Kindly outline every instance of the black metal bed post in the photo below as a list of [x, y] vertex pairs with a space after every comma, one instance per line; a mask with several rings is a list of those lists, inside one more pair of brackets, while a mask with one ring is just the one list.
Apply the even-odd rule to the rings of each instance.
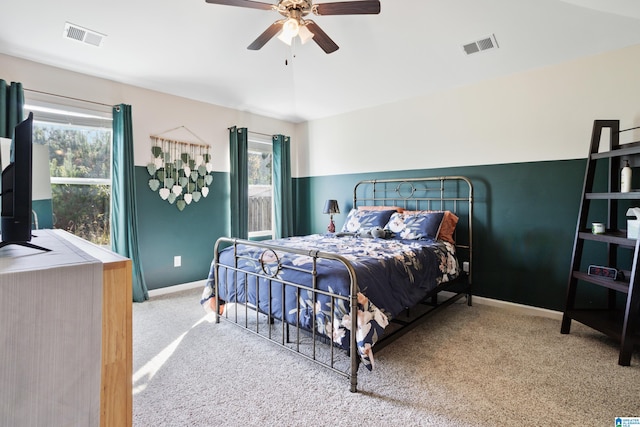
[[472, 306], [472, 290], [473, 254], [473, 206], [474, 202], [473, 189], [473, 184], [468, 178], [460, 176], [459, 178], [467, 183], [469, 191], [468, 198], [468, 257], [469, 266], [467, 274], [468, 276], [468, 283], [467, 302], [468, 306]]
[[350, 295], [351, 328], [350, 341], [350, 391], [353, 393], [357, 392], [357, 383], [358, 357], [360, 357], [357, 345], [357, 330], [358, 308], [358, 286], [355, 271], [350, 263], [348, 264], [343, 261], [349, 273], [351, 282]]
[[221, 239], [218, 239], [214, 246], [214, 293], [213, 298], [215, 298], [215, 316], [214, 314], [215, 323], [220, 323], [220, 318], [219, 314], [220, 304], [218, 296], [219, 294], [219, 268], [220, 270], [219, 261], [219, 246], [221, 242]]

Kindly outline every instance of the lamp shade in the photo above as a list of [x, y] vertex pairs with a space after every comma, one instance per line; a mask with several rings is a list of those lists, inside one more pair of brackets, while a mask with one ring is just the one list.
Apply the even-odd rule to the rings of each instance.
[[328, 199], [330, 200], [326, 200], [323, 211], [324, 214], [338, 214], [340, 213], [338, 204], [337, 200]]

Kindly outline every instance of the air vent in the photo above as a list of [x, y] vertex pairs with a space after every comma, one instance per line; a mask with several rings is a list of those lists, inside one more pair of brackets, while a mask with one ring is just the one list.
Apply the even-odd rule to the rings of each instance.
[[97, 32], [66, 22], [63, 37], [81, 42], [98, 47], [101, 46], [103, 40], [106, 36]]
[[487, 50], [494, 49], [499, 47], [495, 38], [495, 35], [492, 35], [485, 38], [463, 45], [463, 49], [467, 56], [479, 52]]

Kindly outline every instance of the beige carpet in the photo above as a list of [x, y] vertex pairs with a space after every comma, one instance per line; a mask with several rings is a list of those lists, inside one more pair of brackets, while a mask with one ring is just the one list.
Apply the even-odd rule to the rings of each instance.
[[342, 426], [365, 425], [392, 426], [400, 425], [477, 426], [613, 426], [615, 416], [640, 416], [640, 356], [636, 350], [630, 368], [617, 365], [618, 349], [615, 343], [597, 332], [574, 322], [571, 335], [561, 335], [559, 320], [516, 314], [503, 309], [476, 304], [472, 307], [456, 303], [375, 355], [377, 367], [371, 372], [361, 369], [359, 373], [359, 393], [350, 393], [347, 380], [227, 323], [213, 324], [199, 305], [200, 289], [156, 297], [142, 304], [134, 304], [134, 426]]

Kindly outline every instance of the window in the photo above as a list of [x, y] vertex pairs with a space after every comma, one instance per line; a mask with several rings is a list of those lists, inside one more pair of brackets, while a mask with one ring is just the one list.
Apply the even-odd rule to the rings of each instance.
[[272, 182], [272, 142], [270, 138], [249, 134], [248, 139], [248, 147], [247, 164], [248, 174], [248, 225], [249, 237], [273, 237], [272, 215], [273, 211]]
[[52, 196], [53, 222], [54, 228], [63, 229], [99, 245], [110, 245], [111, 150], [112, 144], [112, 118], [111, 109], [107, 107], [93, 106], [91, 110], [85, 106], [56, 104], [36, 99], [26, 99], [25, 112], [34, 112], [34, 144], [42, 144], [48, 146]]

